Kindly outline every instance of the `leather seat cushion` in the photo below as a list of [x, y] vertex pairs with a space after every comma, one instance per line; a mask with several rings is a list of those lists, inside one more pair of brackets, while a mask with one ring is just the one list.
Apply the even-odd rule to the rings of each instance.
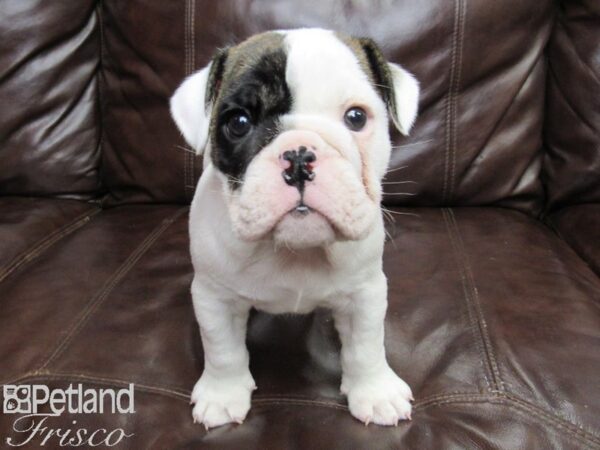
[[[386, 325], [386, 341], [389, 363], [412, 386], [416, 399], [413, 421], [390, 428], [366, 427], [350, 417], [340, 392], [339, 343], [327, 310], [307, 316], [274, 316], [258, 313], [251, 316], [248, 338], [252, 370], [259, 388], [253, 398], [253, 408], [243, 426], [229, 426], [208, 432], [192, 422], [188, 400], [191, 388], [202, 371], [202, 347], [188, 292], [193, 273], [188, 254], [187, 207], [137, 205], [103, 211], [29, 264], [27, 276], [18, 274], [2, 281], [4, 315], [0, 316], [0, 359], [3, 363], [2, 383], [45, 383], [51, 386], [65, 386], [71, 383], [120, 387], [132, 382], [136, 385], [136, 413], [131, 415], [102, 415], [53, 418], [55, 425], [77, 419], [79, 425], [123, 427], [127, 433], [135, 433], [128, 445], [136, 448], [195, 447], [210, 448], [313, 447], [367, 447], [374, 441], [381, 448], [469, 448], [502, 445], [526, 448], [566, 448], [570, 445], [600, 445], [597, 375], [600, 371], [596, 350], [600, 337], [600, 280], [572, 250], [546, 226], [518, 212], [488, 208], [426, 209], [394, 210], [395, 223], [389, 223], [384, 267], [389, 279], [389, 307]], [[10, 415], [0, 416], [0, 434], [14, 437]]]
[[0, 224], [0, 277], [0, 283], [6, 278], [26, 265], [64, 238], [85, 224], [99, 210], [96, 206], [77, 201], [18, 197], [0, 197], [0, 209], [2, 217]]

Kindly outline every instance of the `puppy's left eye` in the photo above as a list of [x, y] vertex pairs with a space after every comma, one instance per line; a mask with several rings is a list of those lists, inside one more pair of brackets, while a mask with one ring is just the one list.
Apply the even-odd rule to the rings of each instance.
[[226, 126], [227, 130], [231, 137], [240, 138], [244, 136], [249, 132], [252, 127], [251, 119], [248, 115], [242, 112], [240, 112], [231, 116], [227, 122]]
[[345, 112], [344, 119], [345, 123], [348, 128], [353, 131], [359, 131], [363, 129], [367, 121], [367, 113], [363, 108], [359, 107], [352, 107]]

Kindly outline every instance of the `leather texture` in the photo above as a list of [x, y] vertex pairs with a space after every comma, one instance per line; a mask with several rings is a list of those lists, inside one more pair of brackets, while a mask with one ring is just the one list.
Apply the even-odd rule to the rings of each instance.
[[[280, 449], [285, 448], [600, 449], [600, 132], [600, 82], [600, 8], [593, 0], [465, 0], [416, 2], [407, 0], [171, 0], [93, 1], [1, 0], [0, 5], [0, 327], [0, 383], [121, 388], [135, 382], [135, 414], [65, 414], [49, 419], [47, 427], [117, 428], [133, 434], [120, 448]], [[169, 116], [167, 100], [183, 78], [206, 64], [215, 50], [265, 29], [318, 25], [375, 38], [389, 58], [413, 72], [421, 82], [420, 116], [410, 137], [393, 136], [395, 148], [385, 182], [388, 236], [383, 263], [390, 284], [385, 343], [390, 364], [412, 387], [416, 398], [413, 420], [388, 428], [364, 425], [352, 418], [340, 390], [339, 342], [329, 313], [323, 309], [306, 316], [274, 316], [253, 312], [248, 335], [252, 371], [258, 385], [246, 423], [207, 431], [192, 422], [189, 394], [203, 367], [203, 351], [189, 293], [193, 272], [189, 257], [188, 208], [202, 164], [186, 147]], [[0, 438], [20, 438], [13, 428], [14, 415], [0, 413]]]
[[[26, 271], [2, 281], [4, 323], [0, 331], [0, 359], [3, 363], [2, 382], [44, 383], [54, 387], [79, 382], [95, 386], [122, 386], [135, 382], [136, 413], [118, 420], [107, 415], [87, 419], [65, 413], [54, 421], [55, 426], [75, 420], [114, 428], [119, 423], [134, 436], [127, 448], [318, 448], [324, 445], [334, 448], [593, 448], [600, 445], [597, 418], [600, 413], [596, 380], [600, 365], [596, 350], [600, 332], [600, 280], [552, 230], [520, 212], [492, 208], [418, 209], [393, 210], [395, 221], [388, 224], [389, 239], [384, 256], [384, 269], [389, 279], [389, 308], [385, 326], [389, 363], [412, 386], [416, 399], [413, 421], [394, 428], [366, 427], [351, 417], [340, 393], [339, 343], [327, 310], [307, 316], [272, 316], [258, 312], [251, 317], [248, 336], [252, 370], [259, 388], [253, 396], [253, 409], [243, 425], [218, 428], [208, 432], [192, 423], [188, 401], [190, 390], [202, 369], [202, 347], [188, 294], [192, 273], [187, 246], [187, 207], [144, 205], [115, 208], [101, 212], [30, 264]], [[19, 437], [11, 429], [10, 415], [0, 416], [1, 436]], [[26, 326], [27, 346], [20, 346], [13, 338]], [[8, 322], [7, 311], [20, 322]], [[60, 299], [60, 309], [48, 299]]]
[[573, 247], [598, 275], [600, 275], [600, 204], [583, 204], [565, 208], [550, 215], [547, 219], [550, 224], [557, 232], [561, 237]]
[[547, 52], [549, 63], [545, 134], [546, 148], [544, 174], [547, 191], [547, 209], [553, 211], [568, 205], [600, 202], [600, 40], [600, 3], [593, 0], [562, 1], [555, 27]]
[[111, 194], [107, 204], [127, 202], [184, 202], [190, 200], [202, 164], [186, 148], [165, 108], [171, 94], [184, 77], [207, 64], [217, 48], [236, 43], [253, 34], [270, 29], [316, 26], [336, 29], [352, 34], [373, 37], [382, 47], [387, 57], [413, 72], [421, 84], [420, 116], [409, 138], [395, 137], [389, 182], [411, 181], [415, 184], [387, 184], [385, 203], [392, 205], [503, 205], [536, 214], [541, 209], [542, 195], [540, 177], [546, 64], [543, 53], [553, 25], [554, 9], [551, 1], [441, 1], [415, 3], [408, 0], [370, 2], [341, 0], [296, 2], [289, 0], [261, 1], [239, 0], [135, 1], [126, 3], [108, 0], [103, 2], [103, 98], [106, 106], [103, 151], [106, 184]]
[[98, 207], [81, 202], [69, 200], [48, 199], [13, 197], [0, 197], [0, 209], [2, 216], [0, 223], [0, 283], [45, 252], [49, 248], [85, 224], [99, 211]]
[[0, 195], [27, 195], [87, 199], [98, 196], [100, 189], [100, 126], [98, 102], [99, 30], [94, 0], [79, 0], [75, 2], [60, 2], [40, 0], [5, 0], [0, 6], [0, 106]]

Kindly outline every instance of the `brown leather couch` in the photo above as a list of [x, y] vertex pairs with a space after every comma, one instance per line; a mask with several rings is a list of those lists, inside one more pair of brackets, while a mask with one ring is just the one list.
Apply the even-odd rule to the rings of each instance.
[[[402, 449], [559, 449], [600, 448], [600, 46], [600, 4], [595, 0], [396, 0], [128, 0], [0, 0], [0, 380], [4, 386], [42, 384], [52, 389], [81, 383], [84, 387], [119, 388], [135, 383], [135, 414], [63, 414], [45, 421], [48, 428], [122, 429], [130, 435], [115, 448], [148, 449], [196, 448], [209, 449]], [[253, 314], [249, 328], [251, 368], [258, 385], [246, 423], [210, 430], [192, 423], [188, 396], [202, 369], [202, 349], [189, 294], [192, 270], [188, 253], [187, 212], [202, 165], [185, 146], [168, 114], [167, 100], [182, 78], [206, 64], [214, 50], [265, 29], [324, 26], [376, 38], [390, 59], [413, 71], [423, 86], [419, 118], [409, 139], [394, 136], [395, 149], [386, 182], [412, 181], [416, 184], [386, 184], [385, 206], [391, 211], [384, 265], [389, 281], [389, 308], [386, 325], [386, 343], [391, 366], [411, 385], [416, 397], [412, 422], [389, 428], [366, 427], [351, 417], [339, 388], [338, 341], [326, 310], [300, 317]], [[15, 414], [0, 413], [0, 446], [24, 440], [24, 434], [14, 430]], [[42, 439], [37, 437], [22, 448], [39, 448]], [[58, 441], [52, 436], [44, 448], [58, 448]]]

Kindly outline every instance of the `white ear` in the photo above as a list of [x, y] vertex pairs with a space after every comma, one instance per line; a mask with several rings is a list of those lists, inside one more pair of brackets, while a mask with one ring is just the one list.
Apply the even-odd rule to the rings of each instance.
[[392, 75], [395, 107], [392, 113], [392, 120], [399, 131], [404, 135], [408, 134], [416, 118], [418, 110], [419, 88], [418, 82], [413, 75], [398, 65], [392, 63], [388, 63]]
[[170, 100], [170, 111], [172, 117], [188, 144], [199, 154], [203, 152], [206, 146], [208, 137], [210, 118], [210, 108], [206, 104], [206, 97], [207, 85], [212, 62], [203, 69], [193, 74], [184, 80], [182, 84], [179, 86]]

